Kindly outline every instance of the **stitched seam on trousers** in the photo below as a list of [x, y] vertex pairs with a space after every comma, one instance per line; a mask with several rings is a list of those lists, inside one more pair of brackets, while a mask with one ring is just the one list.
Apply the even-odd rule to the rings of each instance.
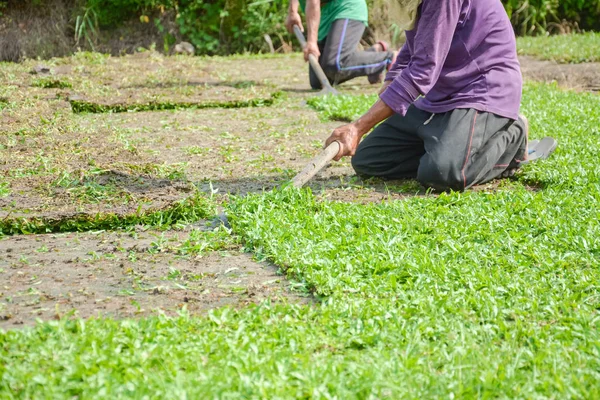
[[384, 61], [374, 64], [360, 65], [349, 67], [342, 67], [340, 61], [341, 53], [343, 45], [344, 40], [346, 35], [347, 26], [350, 19], [345, 19], [342, 34], [338, 48], [338, 51], [336, 57], [336, 66], [338, 71], [344, 71], [364, 68], [368, 68], [382, 66], [389, 64], [392, 60], [385, 59]]
[[346, 33], [346, 31], [349, 19], [345, 19], [341, 37], [340, 42], [338, 47], [338, 51], [336, 57], [336, 65], [339, 72], [341, 69], [340, 60], [342, 48]]
[[355, 69], [368, 68], [386, 65], [388, 64], [388, 60], [386, 59], [385, 61], [375, 64], [360, 65], [356, 66], [339, 68], [339, 70], [344, 71], [351, 70]]
[[466, 189], [467, 185], [467, 181], [465, 173], [465, 171], [469, 158], [471, 150], [475, 127], [478, 114], [476, 110], [475, 115], [473, 121], [470, 135], [469, 139], [469, 143], [466, 154], [465, 159], [461, 173], [462, 173], [463, 181], [464, 184], [463, 189]]
[[428, 120], [423, 123], [424, 126], [428, 125], [433, 119], [434, 118], [436, 114], [434, 113], [432, 113], [432, 114]]

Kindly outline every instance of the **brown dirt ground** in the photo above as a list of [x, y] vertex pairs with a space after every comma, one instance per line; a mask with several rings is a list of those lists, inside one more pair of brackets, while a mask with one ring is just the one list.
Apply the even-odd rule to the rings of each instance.
[[[247, 254], [241, 253], [239, 246], [233, 244], [222, 250], [191, 257], [180, 257], [173, 251], [164, 251], [163, 247], [175, 246], [188, 237], [189, 231], [170, 231], [166, 232], [139, 232], [133, 233], [99, 232], [47, 235], [9, 236], [0, 241], [0, 329], [9, 329], [35, 323], [36, 319], [46, 320], [64, 317], [78, 317], [85, 318], [102, 315], [120, 318], [146, 316], [162, 311], [173, 316], [185, 305], [188, 311], [196, 313], [223, 306], [240, 306], [265, 300], [278, 301], [311, 302], [310, 298], [292, 291], [288, 282], [278, 272], [278, 268], [270, 264], [256, 262]], [[167, 243], [157, 251], [157, 243]]]
[[[28, 73], [36, 66], [32, 61], [4, 72], [4, 79], [9, 83], [7, 91], [13, 106], [2, 112], [0, 152], [4, 153], [0, 163], [0, 173], [10, 185], [10, 195], [0, 199], [0, 218], [32, 215], [53, 218], [78, 214], [111, 211], [125, 214], [134, 212], [141, 203], [144, 208], [159, 208], [189, 195], [193, 182], [204, 188], [209, 180], [221, 191], [243, 192], [285, 180], [317, 152], [326, 136], [339, 122], [320, 122], [318, 115], [304, 104], [304, 99], [311, 93], [303, 89], [304, 82], [289, 64], [303, 66], [290, 57], [210, 60], [186, 57], [169, 57], [148, 53], [116, 59], [83, 53], [68, 59], [51, 60], [48, 65], [53, 73], [49, 77], [71, 84], [71, 89], [45, 89], [31, 86], [40, 76]], [[239, 99], [255, 96], [263, 97], [275, 91], [287, 91], [287, 97], [275, 106], [258, 108], [187, 110], [112, 114], [72, 114], [66, 99], [74, 93], [90, 92], [88, 96], [109, 105], [114, 99], [115, 90], [145, 92], [147, 97], [158, 96], [172, 89], [169, 101], [189, 101], [187, 90]], [[347, 163], [339, 163], [328, 170], [329, 174], [352, 174]], [[353, 91], [357, 86], [346, 85], [344, 90]], [[268, 65], [273, 73], [263, 74]]]
[[[316, 113], [306, 106], [305, 100], [314, 94], [307, 90], [306, 68], [299, 56], [210, 58], [168, 57], [148, 52], [120, 58], [81, 53], [69, 58], [48, 60], [51, 74], [44, 76], [29, 73], [38, 63], [4, 64], [0, 67], [0, 143], [0, 184], [6, 183], [10, 194], [0, 198], [0, 219], [10, 216], [65, 217], [76, 214], [109, 211], [125, 214], [135, 212], [139, 206], [157, 209], [190, 195], [195, 186], [224, 200], [228, 195], [269, 190], [293, 176], [321, 147], [323, 141], [340, 122], [321, 121]], [[17, 236], [0, 239], [0, 328], [8, 329], [33, 323], [36, 318], [50, 319], [62, 316], [90, 317], [100, 313], [118, 317], [147, 315], [159, 309], [172, 314], [185, 305], [194, 313], [225, 305], [240, 305], [269, 298], [307, 301], [289, 291], [289, 284], [276, 273], [276, 267], [255, 262], [237, 246], [186, 259], [171, 251], [152, 253], [149, 249], [160, 233], [139, 231], [137, 237], [121, 232], [91, 232], [78, 234]], [[275, 106], [258, 108], [183, 110], [110, 114], [73, 114], [66, 99], [74, 94], [105, 103], [161, 98], [166, 101], [188, 101], [192, 98], [244, 99], [269, 95], [277, 90], [287, 94]], [[354, 176], [348, 161], [330, 165], [309, 184], [320, 197], [336, 201], [381, 202], [426, 193], [412, 182], [363, 181]], [[575, 90], [599, 90], [600, 70], [597, 64], [563, 65], [523, 58], [523, 73], [527, 79], [555, 81], [560, 85]], [[340, 86], [341, 91], [351, 93], [372, 93], [378, 90], [363, 79]], [[49, 78], [69, 85], [64, 89], [44, 89], [33, 85]], [[165, 240], [180, 243], [189, 231], [165, 231]], [[510, 181], [482, 186], [476, 190], [496, 190], [499, 185], [510, 185]], [[175, 279], [167, 279], [174, 270], [182, 272]]]
[[524, 77], [529, 80], [545, 82], [556, 82], [559, 86], [570, 90], [600, 92], [600, 63], [566, 64], [560, 64], [555, 62], [538, 60], [531, 57], [521, 57], [521, 66]]

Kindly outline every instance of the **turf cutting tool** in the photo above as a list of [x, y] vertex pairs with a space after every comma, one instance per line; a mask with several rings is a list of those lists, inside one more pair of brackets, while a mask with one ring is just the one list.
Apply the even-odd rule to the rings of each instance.
[[[333, 88], [320, 65], [317, 59], [313, 54], [309, 54], [309, 62], [312, 68], [319, 80], [322, 86], [322, 90], [317, 95], [329, 95], [327, 94], [336, 95], [340, 93], [337, 90]], [[303, 49], [304, 49], [307, 44], [303, 34], [298, 25], [294, 25], [293, 28], [295, 35], [300, 43]]]
[[[303, 186], [334, 158], [340, 150], [341, 146], [338, 141], [334, 141], [320, 153], [308, 162], [305, 166], [291, 181], [291, 185], [294, 187], [299, 188]], [[230, 225], [226, 213], [220, 212], [217, 217], [222, 224], [230, 229]]]
[[292, 180], [292, 185], [298, 188], [304, 185], [330, 161], [337, 155], [341, 147], [339, 142], [334, 141], [319, 154], [308, 162], [301, 172], [298, 173]]

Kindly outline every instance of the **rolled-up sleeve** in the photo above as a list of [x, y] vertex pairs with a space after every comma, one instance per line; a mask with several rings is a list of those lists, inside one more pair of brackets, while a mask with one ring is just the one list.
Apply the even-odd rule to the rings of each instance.
[[448, 55], [459, 18], [463, 0], [447, 0], [441, 1], [423, 0], [412, 52], [405, 45], [400, 53], [397, 62], [385, 78], [392, 81], [388, 87], [380, 96], [381, 100], [398, 114], [405, 115], [408, 108], [418, 97], [426, 95], [436, 83]]

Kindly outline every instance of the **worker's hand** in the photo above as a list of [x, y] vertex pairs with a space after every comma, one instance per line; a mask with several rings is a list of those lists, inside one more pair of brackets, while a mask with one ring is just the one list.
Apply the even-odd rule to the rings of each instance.
[[301, 18], [298, 12], [289, 12], [287, 18], [285, 22], [285, 25], [288, 32], [292, 34], [294, 25], [298, 25], [301, 31], [304, 32], [304, 28], [303, 27]]
[[309, 62], [309, 54], [313, 54], [318, 60], [320, 56], [320, 51], [317, 43], [315, 42], [307, 42], [307, 44], [304, 49], [304, 57], [305, 61]]
[[325, 147], [335, 141], [340, 142], [340, 149], [334, 160], [338, 161], [345, 156], [354, 156], [361, 137], [357, 126], [353, 123], [336, 128], [325, 143]]

